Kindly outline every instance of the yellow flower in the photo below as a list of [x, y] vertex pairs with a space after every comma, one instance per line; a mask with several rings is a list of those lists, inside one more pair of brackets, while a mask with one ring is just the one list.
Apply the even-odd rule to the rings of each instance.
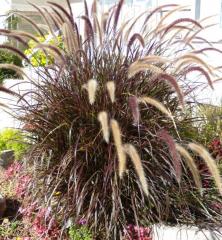
[[62, 193], [59, 191], [57, 192], [56, 193], [55, 191], [54, 196], [58, 196]]

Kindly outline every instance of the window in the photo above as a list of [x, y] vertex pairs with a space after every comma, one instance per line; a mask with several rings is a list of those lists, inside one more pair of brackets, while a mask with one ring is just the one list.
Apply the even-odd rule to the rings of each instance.
[[201, 4], [201, 0], [196, 0], [195, 5], [195, 18], [196, 20], [200, 19], [200, 14]]
[[[118, 0], [115, 1], [111, 0], [103, 0], [101, 1], [102, 5], [114, 5], [119, 2], [118, 1]], [[124, 1], [124, 3], [128, 4], [133, 2], [133, 0], [128, 0]]]
[[222, 27], [222, 0], [221, 0], [220, 13], [220, 27]]

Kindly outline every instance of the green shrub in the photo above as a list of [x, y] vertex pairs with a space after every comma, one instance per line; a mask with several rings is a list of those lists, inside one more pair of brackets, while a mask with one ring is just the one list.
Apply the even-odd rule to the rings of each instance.
[[201, 121], [200, 120], [199, 129], [199, 134], [202, 136], [204, 144], [206, 145], [210, 143], [214, 138], [219, 137], [217, 138], [222, 138], [222, 107], [220, 106], [215, 106], [211, 104], [202, 104], [198, 106], [198, 108], [197, 115]]
[[15, 129], [7, 128], [0, 132], [0, 151], [5, 150], [9, 150], [9, 149], [14, 151], [16, 160], [17, 159], [20, 159], [27, 149], [27, 143], [25, 139], [24, 134], [20, 131]]
[[[31, 40], [28, 42], [29, 48], [24, 51], [26, 52], [24, 52], [27, 56], [32, 55], [30, 59], [31, 62], [34, 67], [45, 66], [46, 66], [50, 65], [54, 63], [54, 57], [49, 53], [46, 54], [43, 50], [39, 49], [36, 49], [37, 44], [35, 41]], [[62, 49], [63, 48], [63, 44], [61, 36], [58, 36], [56, 40], [53, 38], [50, 40], [48, 42], [49, 45], [57, 46], [57, 47]], [[44, 43], [49, 36], [50, 35], [47, 35], [43, 37], [37, 37], [37, 39], [39, 42], [40, 43]]]
[[85, 226], [75, 227], [77, 226], [71, 226], [69, 229], [69, 236], [70, 240], [93, 240], [92, 234], [91, 233], [87, 227]]
[[[17, 66], [22, 66], [22, 61], [17, 55], [12, 53], [8, 51], [0, 50], [0, 64], [13, 64]], [[8, 69], [0, 68], [0, 84], [4, 82], [2, 81], [5, 79], [13, 78], [17, 78], [18, 76], [15, 71]]]
[[11, 239], [17, 235], [19, 231], [17, 231], [22, 229], [19, 229], [22, 225], [21, 221], [14, 221], [10, 222], [6, 217], [1, 224], [0, 227], [0, 237], [2, 237], [2, 239]]

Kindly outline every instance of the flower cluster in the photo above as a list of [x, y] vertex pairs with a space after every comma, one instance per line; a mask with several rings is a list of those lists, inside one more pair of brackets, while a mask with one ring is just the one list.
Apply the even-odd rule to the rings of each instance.
[[21, 207], [19, 210], [19, 211], [22, 215], [22, 216], [26, 218], [31, 218], [29, 217], [33, 216], [34, 213], [37, 208], [37, 203], [35, 202], [25, 207]]
[[4, 173], [5, 180], [9, 180], [13, 178], [16, 174], [20, 172], [22, 168], [22, 165], [20, 163], [16, 162], [12, 164], [11, 164], [7, 170], [6, 168], [6, 171]]
[[31, 177], [28, 175], [21, 175], [23, 176], [19, 176], [18, 179], [16, 187], [15, 192], [18, 197], [23, 197], [25, 195], [27, 187], [31, 180]]
[[[48, 236], [43, 240], [53, 239], [57, 239], [57, 238], [59, 234], [59, 229], [57, 223], [53, 217], [51, 215], [51, 208], [40, 208], [38, 212], [34, 219], [32, 229], [33, 227], [34, 232], [40, 237], [44, 236]], [[43, 239], [42, 237], [41, 239]]]
[[21, 175], [23, 176], [19, 176], [17, 182], [16, 189], [15, 187], [15, 192], [16, 196], [21, 197], [23, 197], [25, 195], [27, 187], [31, 180], [31, 177], [28, 175]]
[[31, 238], [29, 237], [16, 237], [16, 240], [31, 240]]
[[211, 207], [214, 211], [221, 213], [222, 211], [222, 203], [215, 200], [215, 201], [212, 202]]
[[222, 157], [222, 144], [220, 139], [219, 138], [215, 138], [209, 145], [209, 149], [212, 155], [213, 156], [217, 159], [221, 159]]
[[128, 225], [126, 229], [124, 231], [125, 239], [128, 240], [152, 240], [151, 231], [152, 230], [148, 227], [141, 227], [135, 226], [131, 224], [129, 225]]

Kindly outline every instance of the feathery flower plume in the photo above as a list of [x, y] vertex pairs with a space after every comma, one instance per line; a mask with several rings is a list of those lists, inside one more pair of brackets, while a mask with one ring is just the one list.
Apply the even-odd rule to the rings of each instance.
[[188, 18], [180, 18], [182, 19], [178, 19], [173, 22], [167, 26], [163, 34], [163, 35], [165, 34], [172, 28], [179, 23], [189, 22], [192, 23], [200, 28], [203, 28], [198, 22], [192, 19]]
[[89, 101], [91, 105], [94, 104], [95, 100], [96, 93], [97, 87], [97, 81], [94, 79], [90, 79], [87, 84], [85, 84], [84, 83], [83, 88], [85, 88], [88, 92]]
[[108, 81], [106, 85], [109, 95], [110, 98], [112, 103], [116, 102], [115, 101], [115, 93], [116, 87], [114, 81]]
[[194, 54], [190, 53], [188, 54], [186, 54], [180, 57], [179, 59], [175, 60], [176, 61], [179, 63], [181, 63], [177, 68], [177, 69], [183, 66], [185, 62], [186, 63], [187, 63], [186, 60], [188, 60], [188, 62], [193, 63], [197, 63], [203, 66], [207, 69], [210, 74], [213, 74], [213, 72], [210, 66], [204, 61], [199, 57]]
[[171, 119], [173, 119], [173, 116], [172, 115], [166, 108], [162, 103], [155, 99], [150, 97], [143, 97], [139, 99], [140, 102], [147, 103], [155, 107], [160, 111], [165, 114], [165, 115]]
[[145, 43], [143, 37], [138, 33], [137, 33], [133, 34], [133, 35], [130, 39], [128, 43], [127, 47], [129, 50], [135, 41], [136, 40], [138, 40], [142, 47], [146, 46], [145, 45]]
[[159, 74], [156, 78], [157, 79], [164, 80], [172, 86], [176, 92], [179, 100], [183, 108], [184, 106], [184, 96], [182, 91], [176, 79], [172, 75], [164, 73]]
[[154, 65], [148, 63], [142, 62], [135, 62], [137, 63], [133, 63], [129, 68], [128, 73], [128, 78], [130, 78], [137, 74], [138, 73], [142, 71], [151, 71], [153, 73], [159, 74], [163, 72], [164, 71], [160, 68]]
[[178, 144], [176, 144], [176, 149], [181, 155], [182, 156], [186, 159], [186, 163], [190, 170], [193, 176], [194, 181], [196, 185], [199, 189], [201, 194], [202, 194], [202, 185], [200, 177], [199, 172], [196, 165], [194, 160], [187, 150], [185, 148]]
[[133, 120], [134, 124], [138, 124], [137, 125], [139, 124], [140, 116], [140, 112], [139, 107], [138, 100], [136, 96], [130, 96], [129, 99], [129, 106], [131, 110], [133, 116]]
[[19, 75], [22, 76], [26, 76], [24, 77], [29, 78], [27, 74], [24, 72], [22, 68], [17, 66], [13, 64], [0, 64], [0, 70], [1, 68], [10, 69], [14, 71]]
[[203, 146], [193, 143], [189, 143], [188, 147], [189, 146], [191, 150], [199, 154], [203, 159], [207, 165], [209, 170], [211, 173], [215, 181], [215, 183], [221, 195], [222, 195], [222, 184], [220, 174], [214, 159], [213, 159], [209, 153]]
[[213, 83], [210, 76], [206, 70], [199, 66], [192, 66], [194, 67], [190, 67], [183, 72], [185, 74], [187, 74], [191, 72], [197, 71], [201, 73], [203, 75], [204, 75], [208, 82], [208, 83], [211, 87], [213, 90]]
[[143, 190], [146, 195], [148, 196], [148, 188], [147, 181], [145, 175], [145, 174], [140, 157], [136, 149], [133, 145], [129, 144], [125, 144], [124, 147], [125, 150], [127, 154], [128, 154], [132, 161], [135, 169], [138, 176]]
[[124, 173], [126, 169], [126, 156], [122, 145], [122, 141], [120, 128], [118, 122], [116, 120], [112, 119], [111, 122], [112, 133], [113, 135], [115, 145], [117, 152], [119, 163], [119, 177], [122, 178]]
[[109, 138], [110, 134], [109, 131], [108, 116], [107, 112], [103, 111], [99, 113], [98, 116], [98, 121], [100, 122], [103, 134], [104, 139], [108, 144], [109, 142]]
[[165, 142], [168, 147], [169, 151], [173, 161], [173, 164], [176, 176], [177, 181], [180, 182], [182, 172], [181, 165], [181, 160], [180, 156], [177, 151], [176, 148], [176, 146], [173, 138], [166, 130], [162, 130], [157, 133], [157, 137], [158, 137], [163, 141]]

